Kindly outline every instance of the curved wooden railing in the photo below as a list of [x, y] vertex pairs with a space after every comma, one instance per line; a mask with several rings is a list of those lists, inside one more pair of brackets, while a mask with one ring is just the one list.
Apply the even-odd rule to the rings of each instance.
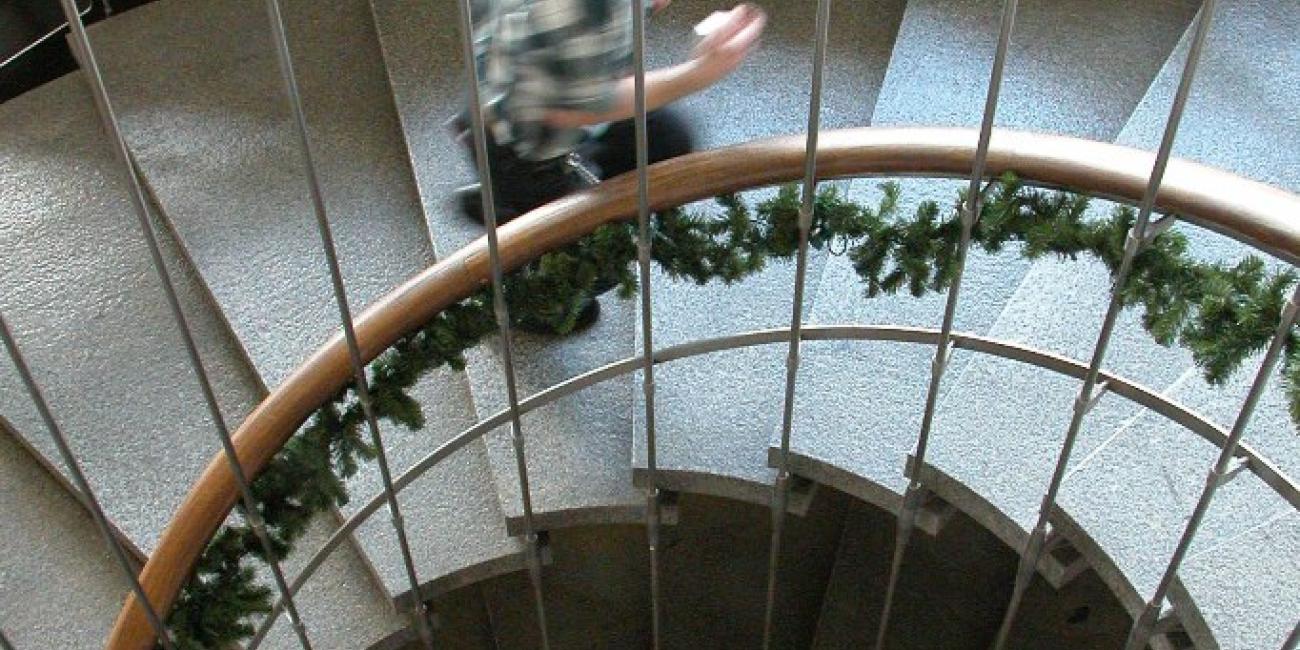
[[[1300, 264], [1300, 196], [1206, 166], [1175, 159], [1170, 164], [1156, 201], [1156, 209], [1218, 232], [1293, 264]], [[993, 177], [1011, 170], [1030, 183], [1133, 203], [1143, 198], [1155, 156], [1143, 150], [1061, 136], [995, 129], [988, 156], [987, 175]], [[973, 165], [978, 131], [959, 128], [867, 128], [823, 132], [818, 150], [819, 179], [870, 176], [968, 177]], [[802, 177], [806, 144], [802, 135], [758, 141], [690, 155], [649, 167], [651, 208], [660, 210], [735, 191], [793, 181]], [[488, 284], [490, 271], [486, 240], [481, 238], [393, 290], [358, 316], [354, 325], [363, 357], [369, 362], [402, 337], [418, 329], [443, 310]], [[352, 378], [347, 349], [340, 333], [327, 342], [260, 404], [236, 431], [233, 443], [248, 476], [255, 478], [309, 416]], [[177, 510], [139, 577], [146, 593], [159, 612], [168, 612], [203, 550], [232, 509], [239, 493], [224, 456], [214, 457]], [[605, 223], [636, 217], [635, 174], [629, 174], [549, 204], [499, 229], [501, 259], [507, 271], [576, 240]], [[124, 604], [106, 646], [111, 650], [149, 650], [155, 639], [142, 609], [133, 596]]]

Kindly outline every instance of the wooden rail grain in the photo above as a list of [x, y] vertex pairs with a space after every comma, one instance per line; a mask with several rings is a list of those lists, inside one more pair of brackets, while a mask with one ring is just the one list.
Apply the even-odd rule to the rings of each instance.
[[[1173, 213], [1293, 264], [1300, 263], [1300, 197], [1283, 190], [1192, 162], [1173, 160], [1156, 202], [1158, 212]], [[988, 174], [993, 177], [1012, 170], [1028, 182], [1136, 204], [1144, 193], [1155, 157], [1152, 153], [1116, 145], [1060, 136], [995, 129], [989, 150]], [[978, 133], [971, 128], [855, 128], [821, 133], [818, 154], [819, 179], [868, 176], [965, 177], [971, 172]], [[650, 167], [651, 208], [658, 210], [745, 189], [794, 181], [803, 175], [805, 137], [788, 136], [697, 153]], [[356, 332], [363, 356], [368, 361], [445, 309], [488, 283], [490, 275], [486, 238], [480, 238], [390, 292], [356, 317]], [[255, 478], [309, 416], [352, 378], [348, 355], [341, 334], [330, 339], [257, 407], [234, 434], [234, 444], [247, 475]], [[160, 612], [168, 612], [201, 553], [235, 504], [238, 492], [223, 456], [217, 452], [174, 515], [140, 576], [145, 591]], [[584, 236], [602, 224], [636, 217], [636, 175], [628, 174], [547, 205], [499, 229], [502, 260], [509, 270]], [[150, 650], [155, 638], [133, 596], [125, 602], [105, 647], [111, 650]]]

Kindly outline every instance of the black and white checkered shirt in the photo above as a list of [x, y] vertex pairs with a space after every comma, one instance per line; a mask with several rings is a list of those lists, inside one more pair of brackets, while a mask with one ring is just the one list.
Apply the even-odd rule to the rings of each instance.
[[632, 72], [632, 4], [630, 0], [477, 0], [475, 10], [476, 26], [475, 43], [489, 125], [498, 144], [511, 145], [519, 156], [532, 160], [544, 160], [568, 154], [590, 135], [589, 129], [558, 129], [547, 126], [543, 120], [548, 110], [561, 109], [603, 113], [612, 107], [618, 81]]

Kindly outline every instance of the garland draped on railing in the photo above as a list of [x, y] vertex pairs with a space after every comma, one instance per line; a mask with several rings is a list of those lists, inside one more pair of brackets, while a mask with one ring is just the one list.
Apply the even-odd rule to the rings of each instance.
[[[1252, 256], [1230, 265], [1193, 260], [1183, 234], [1170, 231], [1155, 238], [1137, 257], [1122, 294], [1125, 307], [1142, 307], [1142, 324], [1158, 344], [1185, 346], [1209, 383], [1220, 385], [1249, 358], [1269, 344], [1295, 273], [1271, 271], [1262, 259]], [[867, 298], [905, 290], [915, 296], [948, 289], [957, 269], [962, 197], [946, 208], [932, 201], [922, 203], [909, 218], [899, 217], [899, 186], [886, 183], [878, 206], [857, 205], [832, 185], [817, 195], [808, 243], [815, 249], [848, 256], [864, 283]], [[720, 216], [674, 209], [656, 215], [652, 225], [654, 259], [668, 275], [702, 284], [715, 280], [732, 283], [760, 271], [770, 260], [791, 258], [797, 251], [800, 198], [796, 186], [787, 186], [752, 207], [736, 195], [719, 196]], [[363, 437], [364, 416], [352, 390], [346, 387], [316, 413], [271, 461], [252, 486], [277, 555], [283, 558], [314, 516], [348, 500], [345, 483], [374, 452]], [[1089, 219], [1088, 197], [1033, 188], [1008, 175], [987, 184], [971, 242], [992, 254], [1016, 244], [1022, 258], [1094, 256], [1116, 273], [1135, 212], [1119, 206], [1107, 218]], [[573, 329], [584, 306], [600, 292], [614, 287], [625, 298], [637, 290], [635, 223], [608, 224], [567, 248], [545, 255], [507, 276], [506, 295], [512, 317], [520, 325], [567, 334]], [[270, 611], [271, 591], [257, 584], [249, 556], [264, 559], [264, 551], [246, 524], [223, 526], [203, 554], [167, 620], [182, 648], [220, 648], [252, 635], [251, 618]], [[463, 370], [466, 351], [496, 331], [489, 292], [485, 290], [442, 312], [420, 330], [402, 339], [371, 364], [371, 389], [376, 415], [415, 430], [425, 425], [421, 407], [407, 392], [422, 376], [439, 367]], [[1287, 346], [1282, 372], [1293, 421], [1300, 424], [1300, 342], [1293, 334]]]

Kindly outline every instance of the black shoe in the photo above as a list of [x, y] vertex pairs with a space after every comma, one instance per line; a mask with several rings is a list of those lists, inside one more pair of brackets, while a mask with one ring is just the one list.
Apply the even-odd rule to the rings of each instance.
[[575, 333], [583, 331], [593, 326], [598, 319], [600, 314], [600, 304], [598, 300], [593, 297], [578, 315], [571, 333]]
[[[474, 183], [453, 190], [452, 196], [456, 207], [464, 217], [483, 226], [485, 220], [481, 195], [481, 189], [479, 183]], [[498, 205], [496, 216], [498, 226], [507, 223], [521, 214], [517, 211], [506, 206]]]

